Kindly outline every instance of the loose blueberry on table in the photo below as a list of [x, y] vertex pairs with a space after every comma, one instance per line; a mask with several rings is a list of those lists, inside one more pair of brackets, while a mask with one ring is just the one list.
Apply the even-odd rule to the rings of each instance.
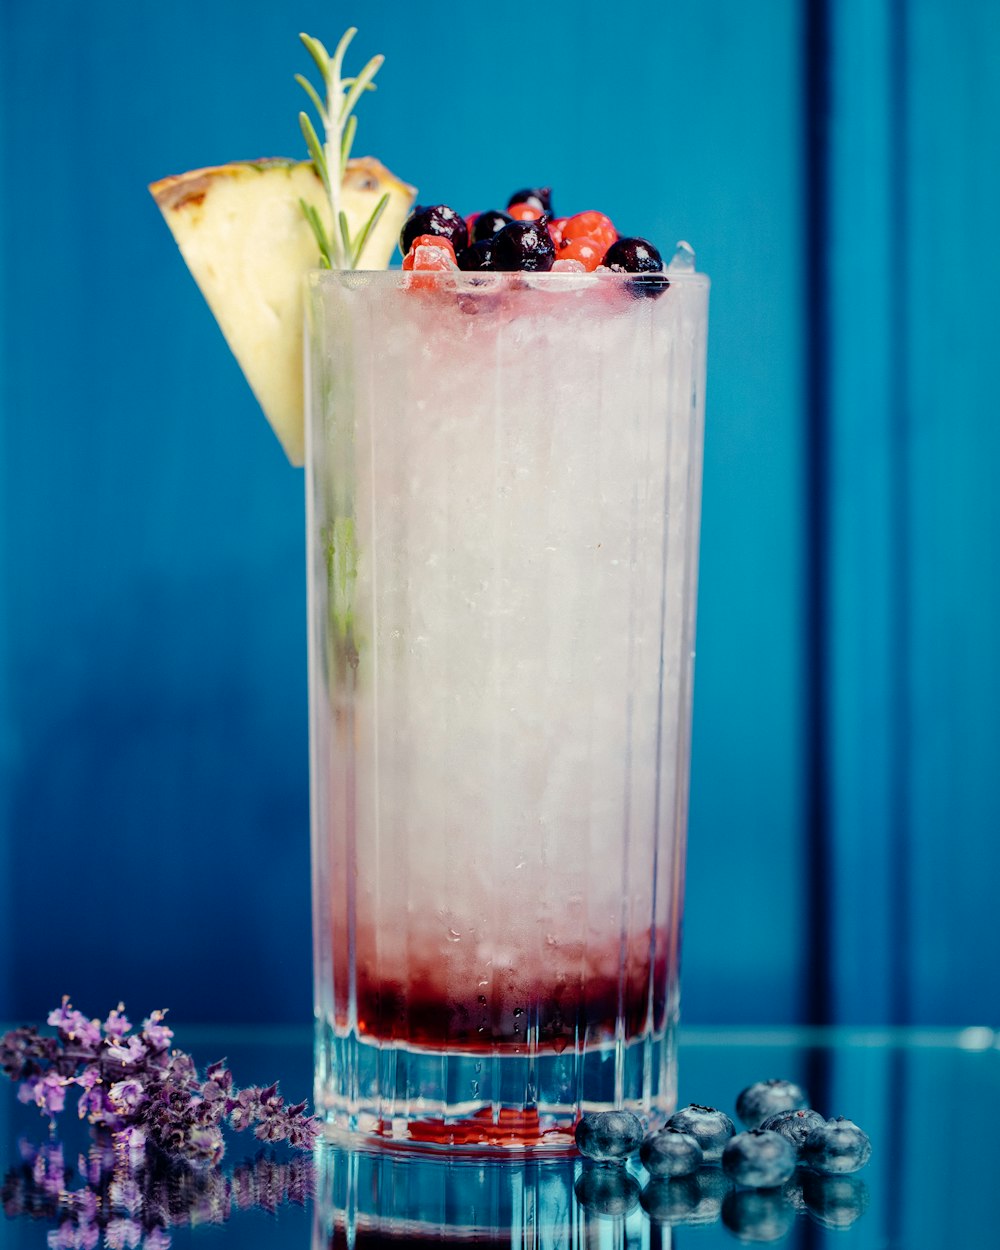
[[667, 1122], [667, 1127], [676, 1128], [694, 1137], [702, 1148], [706, 1162], [719, 1161], [725, 1144], [735, 1133], [735, 1127], [731, 1119], [723, 1112], [715, 1108], [697, 1104], [692, 1104], [674, 1113]]
[[643, 1141], [644, 1131], [641, 1121], [634, 1114], [623, 1111], [607, 1111], [584, 1116], [576, 1126], [575, 1138], [578, 1149], [587, 1158], [598, 1162], [622, 1161], [635, 1152]]
[[687, 1175], [695, 1172], [704, 1162], [704, 1154], [695, 1136], [676, 1128], [667, 1127], [645, 1138], [640, 1148], [640, 1161], [650, 1174], [657, 1177], [667, 1177]]
[[804, 1090], [795, 1082], [778, 1077], [756, 1082], [743, 1090], [738, 1096], [736, 1106], [737, 1115], [748, 1129], [761, 1127], [767, 1118], [786, 1112], [809, 1108], [809, 1100]]
[[867, 1135], [852, 1121], [843, 1117], [837, 1117], [815, 1128], [810, 1132], [801, 1149], [801, 1160], [815, 1171], [829, 1176], [856, 1172], [867, 1163], [871, 1155], [871, 1142]]
[[811, 1130], [826, 1123], [825, 1118], [814, 1110], [806, 1108], [798, 1110], [780, 1112], [765, 1119], [759, 1127], [779, 1133], [799, 1152]]
[[721, 1162], [723, 1170], [738, 1184], [759, 1189], [778, 1187], [791, 1178], [796, 1167], [796, 1150], [786, 1139], [772, 1130], [754, 1129], [736, 1135], [727, 1143], [722, 1153]]

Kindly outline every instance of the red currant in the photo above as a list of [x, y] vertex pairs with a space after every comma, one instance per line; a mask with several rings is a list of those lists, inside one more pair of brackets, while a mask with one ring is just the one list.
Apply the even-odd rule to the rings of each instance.
[[568, 219], [569, 218], [561, 217], [549, 221], [548, 225], [549, 233], [558, 252], [563, 242], [563, 229]]
[[617, 231], [609, 218], [600, 212], [591, 210], [574, 215], [567, 220], [562, 230], [564, 244], [570, 240], [580, 238], [589, 238], [606, 249], [618, 239]]
[[540, 219], [543, 214], [543, 210], [534, 204], [523, 202], [510, 205], [506, 211], [508, 216], [517, 221], [534, 221]]
[[575, 260], [581, 262], [587, 271], [591, 272], [601, 265], [607, 247], [590, 237], [580, 237], [567, 239], [558, 250], [559, 259]]

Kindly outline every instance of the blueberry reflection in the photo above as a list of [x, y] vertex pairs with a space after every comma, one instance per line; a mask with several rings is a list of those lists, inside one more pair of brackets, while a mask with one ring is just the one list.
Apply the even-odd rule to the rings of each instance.
[[781, 1189], [759, 1190], [743, 1189], [732, 1191], [723, 1201], [721, 1214], [724, 1225], [740, 1240], [746, 1242], [765, 1243], [778, 1241], [790, 1231], [797, 1215], [794, 1208], [785, 1198]]
[[853, 1225], [866, 1211], [868, 1204], [868, 1190], [864, 1181], [857, 1175], [827, 1176], [811, 1173], [804, 1173], [801, 1180], [801, 1187], [804, 1205], [813, 1219], [824, 1227], [831, 1229], [846, 1229]]
[[625, 1216], [639, 1204], [640, 1188], [637, 1180], [623, 1166], [612, 1164], [594, 1164], [584, 1168], [574, 1185], [574, 1193], [581, 1206], [591, 1214], [615, 1217]]

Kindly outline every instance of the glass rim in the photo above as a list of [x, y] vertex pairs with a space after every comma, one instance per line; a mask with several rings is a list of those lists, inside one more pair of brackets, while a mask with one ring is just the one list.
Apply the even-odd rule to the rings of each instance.
[[[666, 278], [669, 286], [710, 287], [710, 277], [703, 272], [686, 270], [674, 271], [667, 269], [642, 273], [619, 272], [599, 269], [589, 272], [477, 271], [450, 270], [444, 271], [425, 271], [425, 276], [434, 280], [434, 285], [452, 288], [461, 286], [476, 290], [491, 286], [518, 289], [537, 289], [536, 283], [573, 289], [587, 289], [602, 284], [622, 284], [660, 277]], [[310, 286], [318, 286], [337, 282], [360, 287], [376, 283], [406, 285], [399, 280], [418, 275], [396, 266], [384, 269], [338, 269], [312, 268], [306, 272]]]

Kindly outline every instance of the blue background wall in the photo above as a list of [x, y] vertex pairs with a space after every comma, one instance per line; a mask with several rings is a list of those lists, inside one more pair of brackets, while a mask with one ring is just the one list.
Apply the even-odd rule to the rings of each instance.
[[1000, 196], [1000, 23], [993, 0], [725, 0], [608, 6], [579, 0], [522, 42], [503, 11], [490, 30], [418, 16], [413, 4], [176, 0], [172, 5], [5, 0], [0, 17], [0, 1017], [38, 1016], [65, 991], [94, 1013], [123, 996], [137, 1012], [168, 1004], [179, 1019], [304, 1019], [310, 1014], [302, 473], [289, 469], [176, 252], [144, 185], [165, 174], [233, 158], [301, 152], [298, 29], [334, 41], [347, 23], [359, 25], [358, 56], [385, 52], [380, 91], [363, 103], [358, 143], [434, 199], [471, 211], [533, 181], [552, 182], [562, 208], [604, 207], [625, 230], [693, 242], [714, 283], [685, 961], [685, 1016], [690, 1021], [998, 1021], [994, 888], [1000, 869], [1000, 704], [996, 358]]

